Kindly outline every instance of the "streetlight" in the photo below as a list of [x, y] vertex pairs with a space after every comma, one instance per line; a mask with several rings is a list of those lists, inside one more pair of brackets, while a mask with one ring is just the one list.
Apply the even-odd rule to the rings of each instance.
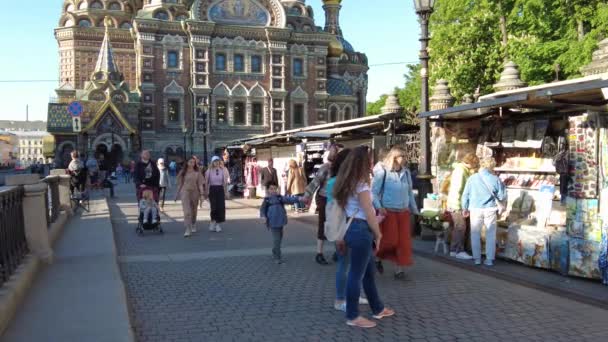
[[[428, 63], [429, 59], [428, 50], [428, 43], [430, 39], [428, 34], [429, 18], [433, 11], [435, 0], [414, 0], [415, 11], [418, 16], [421, 28], [421, 35], [420, 40], [421, 44], [421, 48], [419, 56], [421, 65], [421, 104], [420, 112], [427, 112], [429, 108], [429, 88]], [[421, 159], [419, 164], [418, 183], [419, 198], [421, 203], [427, 194], [433, 192], [431, 181], [432, 177], [431, 170], [431, 154], [430, 131], [429, 122], [427, 118], [421, 118], [420, 123]]]
[[208, 165], [207, 139], [208, 127], [207, 123], [209, 110], [209, 106], [205, 101], [197, 110], [197, 120], [199, 124], [198, 126], [198, 131], [203, 133], [203, 152], [204, 166], [207, 167]]
[[184, 141], [183, 146], [184, 144], [183, 153], [183, 158], [184, 162], [186, 162], [187, 150], [186, 139], [188, 131], [188, 127], [187, 129], [185, 122], [184, 124], [183, 131], [184, 137]]

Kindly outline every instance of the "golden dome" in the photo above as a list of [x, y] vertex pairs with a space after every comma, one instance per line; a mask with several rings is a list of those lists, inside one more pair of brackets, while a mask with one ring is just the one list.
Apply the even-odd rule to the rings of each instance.
[[323, 0], [324, 5], [340, 5], [342, 0]]
[[340, 41], [336, 36], [332, 36], [332, 38], [329, 44], [329, 54], [328, 52], [329, 57], [340, 57], [342, 54], [344, 50], [343, 44]]

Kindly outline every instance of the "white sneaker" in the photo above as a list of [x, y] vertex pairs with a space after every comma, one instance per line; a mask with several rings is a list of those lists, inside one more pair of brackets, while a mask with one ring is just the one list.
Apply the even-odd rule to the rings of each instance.
[[191, 228], [191, 233], [196, 233], [197, 231], [197, 229], [195, 225], [194, 224]]
[[216, 223], [212, 221], [213, 222], [210, 222], [209, 226], [209, 230], [210, 232], [214, 232], [216, 229]]
[[215, 232], [221, 232], [222, 230], [221, 226], [220, 225], [216, 223], [215, 226]]
[[486, 259], [484, 262], [484, 265], [492, 267], [490, 266], [493, 266], [493, 261], [491, 260]]
[[184, 234], [185, 239], [186, 238], [191, 236], [191, 232], [190, 229], [187, 229]]
[[337, 303], [334, 304], [334, 309], [338, 310], [339, 311], [346, 312], [346, 302], [343, 302], [339, 304]]
[[457, 253], [455, 252], [450, 252], [450, 257], [456, 257], [457, 255]]
[[469, 260], [473, 259], [473, 257], [467, 253], [463, 251], [463, 252], [458, 253], [456, 256], [457, 259], [465, 260]]
[[481, 261], [482, 260], [479, 259], [475, 260], [475, 265], [481, 265]]
[[362, 297], [360, 297], [359, 300], [359, 305], [365, 305], [369, 304], [368, 300], [366, 298]]

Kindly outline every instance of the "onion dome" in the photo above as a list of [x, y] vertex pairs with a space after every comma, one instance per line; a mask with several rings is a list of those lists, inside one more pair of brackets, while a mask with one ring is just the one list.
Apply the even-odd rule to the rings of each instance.
[[84, 1], [78, 2], [74, 0], [65, 0], [62, 15], [59, 24], [60, 27], [73, 27], [75, 26], [84, 28], [95, 27], [104, 27], [105, 23], [105, 18], [109, 16], [112, 28], [130, 29], [133, 16], [138, 8], [134, 8], [133, 0], [100, 0]]
[[332, 36], [328, 49], [328, 56], [331, 57], [340, 57], [344, 51], [344, 47], [341, 42], [337, 36]]

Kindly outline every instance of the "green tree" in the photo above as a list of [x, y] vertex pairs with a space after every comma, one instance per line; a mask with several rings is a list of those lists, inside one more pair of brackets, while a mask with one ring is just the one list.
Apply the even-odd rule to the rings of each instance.
[[368, 116], [381, 114], [381, 109], [385, 104], [386, 100], [388, 96], [386, 95], [382, 95], [377, 101], [370, 103], [367, 104], [367, 110], [366, 115]]
[[492, 85], [498, 80], [505, 60], [512, 60], [520, 66], [521, 79], [532, 85], [552, 81], [555, 77], [555, 64], [560, 64], [562, 79], [580, 76], [580, 68], [590, 61], [592, 52], [597, 48], [597, 43], [608, 31], [608, 4], [603, 0], [437, 0], [435, 13], [431, 16], [430, 30], [432, 34], [429, 52], [431, 57], [430, 72], [432, 85], [440, 77], [449, 81], [453, 95], [459, 100], [466, 93], [472, 93], [479, 86], [482, 94], [493, 92]]

